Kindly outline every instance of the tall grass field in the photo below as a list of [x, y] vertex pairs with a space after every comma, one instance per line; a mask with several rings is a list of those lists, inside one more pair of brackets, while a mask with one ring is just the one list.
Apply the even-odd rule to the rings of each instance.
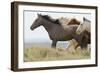
[[56, 48], [52, 48], [44, 46], [45, 47], [41, 46], [32, 45], [32, 47], [26, 47], [24, 50], [24, 62], [28, 62], [41, 61], [47, 61], [62, 60], [74, 60], [85, 59], [89, 59], [92, 57], [90, 56], [91, 52], [90, 49], [83, 49], [83, 50], [79, 48], [76, 49], [76, 50], [72, 48], [70, 49], [64, 48], [66, 49], [58, 48], [54, 49]]

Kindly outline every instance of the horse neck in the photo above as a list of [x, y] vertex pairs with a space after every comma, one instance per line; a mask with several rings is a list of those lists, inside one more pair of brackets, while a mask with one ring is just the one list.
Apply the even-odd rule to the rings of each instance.
[[45, 29], [48, 31], [52, 30], [53, 27], [54, 29], [55, 24], [45, 19], [43, 19], [42, 23]]
[[91, 28], [90, 22], [89, 21], [85, 21], [84, 24], [84, 29], [90, 32]]

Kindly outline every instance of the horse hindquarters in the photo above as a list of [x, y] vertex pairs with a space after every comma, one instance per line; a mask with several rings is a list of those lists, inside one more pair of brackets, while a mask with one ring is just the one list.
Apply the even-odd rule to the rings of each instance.
[[83, 50], [83, 48], [87, 48], [87, 46], [90, 41], [89, 38], [90, 40], [89, 34], [85, 33], [87, 32], [82, 32], [82, 33], [78, 35], [79, 34], [74, 34], [73, 36], [74, 38], [78, 43], [75, 48], [76, 49], [79, 45]]
[[82, 34], [81, 32], [82, 38], [80, 43], [82, 48], [87, 48], [88, 44], [92, 43], [91, 42], [90, 33], [89, 33], [86, 31], [85, 30]]

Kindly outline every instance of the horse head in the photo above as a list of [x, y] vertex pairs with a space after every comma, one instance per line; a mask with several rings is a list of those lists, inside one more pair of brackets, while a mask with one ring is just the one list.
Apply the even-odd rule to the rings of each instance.
[[32, 30], [33, 30], [38, 27], [42, 25], [41, 24], [42, 20], [41, 19], [42, 15], [41, 14], [37, 14], [37, 18], [32, 24], [30, 28]]
[[89, 32], [90, 32], [90, 27], [91, 29], [90, 24], [91, 24], [90, 20], [89, 20], [84, 17], [83, 16], [83, 21], [79, 26], [76, 31], [77, 34], [79, 34], [86, 30]]

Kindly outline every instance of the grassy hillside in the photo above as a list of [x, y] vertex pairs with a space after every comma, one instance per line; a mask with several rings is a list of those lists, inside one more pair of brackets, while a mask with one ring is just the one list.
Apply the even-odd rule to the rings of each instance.
[[31, 48], [25, 48], [24, 51], [24, 61], [26, 62], [39, 61], [43, 61], [58, 60], [69, 60], [82, 59], [86, 59], [90, 58], [90, 50], [87, 49], [83, 50], [79, 49], [79, 48], [76, 50], [72, 49], [68, 50], [60, 49], [49, 48], [45, 47], [40, 47], [34, 46]]

